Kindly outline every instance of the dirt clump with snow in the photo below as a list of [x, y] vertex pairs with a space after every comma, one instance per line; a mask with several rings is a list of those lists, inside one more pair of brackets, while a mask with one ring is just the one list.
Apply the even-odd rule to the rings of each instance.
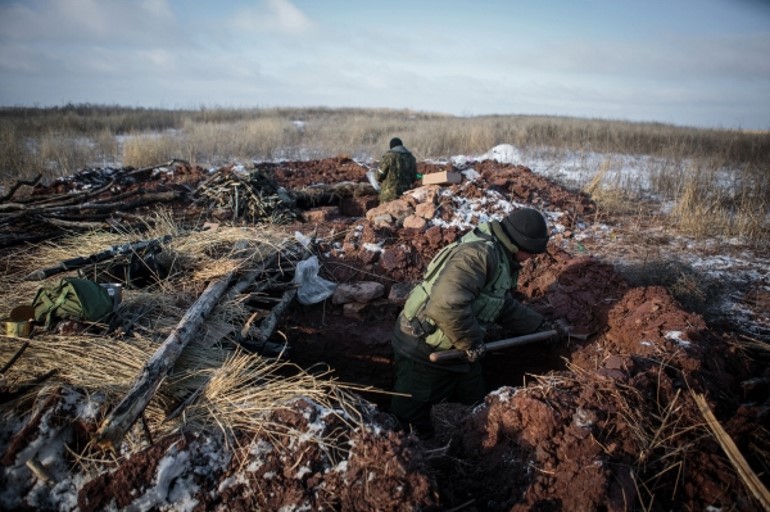
[[[746, 382], [762, 377], [763, 364], [735, 347], [728, 332], [714, 330], [701, 315], [686, 310], [661, 286], [633, 287], [612, 264], [596, 255], [575, 252], [577, 235], [591, 223], [596, 207], [585, 194], [568, 190], [524, 167], [488, 160], [466, 163], [459, 169], [448, 163], [420, 163], [421, 174], [450, 169], [465, 174], [461, 184], [416, 186], [401, 198], [382, 205], [366, 180], [366, 167], [346, 157], [316, 161], [255, 164], [254, 168], [297, 196], [302, 212], [296, 221], [279, 226], [289, 237], [298, 232], [311, 238], [325, 278], [341, 286], [375, 282], [377, 293], [361, 301], [331, 298], [316, 304], [292, 304], [276, 329], [291, 348], [289, 359], [304, 369], [324, 364], [343, 382], [358, 384], [367, 428], [354, 428], [346, 414], [331, 414], [310, 400], [299, 400], [273, 413], [263, 434], [239, 438], [237, 444], [248, 457], [234, 457], [217, 439], [189, 432], [163, 438], [78, 487], [77, 508], [84, 511], [108, 508], [211, 510], [466, 510], [470, 511], [651, 510], [762, 510], [709, 429], [694, 397], [703, 395], [726, 431], [767, 486], [769, 474], [761, 456], [770, 450], [767, 427], [768, 389], [759, 387], [747, 397]], [[524, 204], [545, 211], [553, 233], [548, 251], [525, 264], [517, 288], [521, 299], [550, 319], [566, 319], [577, 336], [560, 346], [531, 345], [488, 354], [483, 361], [488, 394], [477, 408], [445, 403], [433, 409], [435, 436], [425, 441], [399, 429], [387, 411], [393, 375], [390, 335], [404, 299], [436, 252], [478, 223], [501, 216]], [[42, 417], [0, 439], [4, 465], [11, 466], [44, 421]], [[58, 416], [69, 416], [81, 440], [96, 429], [96, 417], [84, 419], [72, 408]], [[488, 333], [488, 342], [511, 336], [495, 328]], [[333, 445], [316, 442], [333, 437]]]

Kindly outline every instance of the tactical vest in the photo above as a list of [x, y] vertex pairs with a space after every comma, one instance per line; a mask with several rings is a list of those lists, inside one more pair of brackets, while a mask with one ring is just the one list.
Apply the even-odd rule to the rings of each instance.
[[499, 243], [495, 243], [490, 231], [489, 223], [480, 226], [465, 235], [459, 240], [443, 248], [433, 259], [426, 270], [425, 276], [422, 282], [414, 288], [408, 297], [404, 307], [404, 317], [411, 323], [416, 319], [424, 327], [425, 342], [439, 350], [452, 349], [452, 343], [441, 330], [437, 329], [433, 320], [422, 314], [430, 298], [430, 293], [435, 282], [449, 257], [458, 245], [477, 242], [489, 244], [496, 250], [499, 263], [495, 269], [494, 276], [486, 283], [479, 296], [472, 304], [473, 313], [483, 329], [495, 321], [504, 307], [506, 295], [515, 284], [518, 276], [518, 272], [512, 273], [505, 249]]

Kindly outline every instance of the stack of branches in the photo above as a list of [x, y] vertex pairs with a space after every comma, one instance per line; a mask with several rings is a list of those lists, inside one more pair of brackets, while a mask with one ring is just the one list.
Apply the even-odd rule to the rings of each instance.
[[272, 179], [260, 171], [254, 170], [248, 173], [233, 169], [225, 168], [217, 171], [214, 175], [199, 186], [195, 193], [196, 203], [204, 206], [211, 210], [230, 211], [232, 220], [242, 219], [252, 222], [267, 221], [276, 225], [289, 223], [295, 221], [299, 216], [295, 209], [294, 200], [288, 191], [279, 185]]
[[[109, 228], [120, 224], [120, 220], [136, 218], [130, 212], [148, 205], [154, 206], [173, 203], [183, 198], [187, 192], [182, 188], [159, 186], [152, 190], [140, 185], [160, 169], [190, 165], [182, 161], [173, 160], [168, 163], [139, 169], [130, 168], [116, 169], [85, 169], [74, 175], [59, 179], [50, 186], [42, 186], [40, 176], [31, 181], [18, 181], [0, 200], [0, 247], [8, 247], [22, 243], [46, 240], [60, 235], [65, 231], [80, 231]], [[31, 193], [12, 199], [23, 184], [33, 187]]]

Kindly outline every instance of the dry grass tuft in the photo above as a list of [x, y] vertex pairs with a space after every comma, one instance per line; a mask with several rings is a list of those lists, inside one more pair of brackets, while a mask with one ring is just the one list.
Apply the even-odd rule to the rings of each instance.
[[125, 165], [139, 168], [156, 165], [174, 159], [189, 160], [189, 154], [185, 153], [182, 139], [172, 133], [151, 133], [147, 134], [137, 133], [129, 135], [123, 143], [121, 160]]
[[591, 180], [583, 189], [597, 204], [600, 210], [613, 215], [627, 215], [635, 213], [635, 209], [636, 201], [633, 201], [627, 190], [620, 181], [619, 174], [614, 174], [610, 179], [610, 163], [606, 160], [600, 168], [593, 176]]
[[219, 366], [201, 370], [196, 376], [204, 382], [199, 400], [188, 408], [186, 414], [186, 425], [193, 429], [206, 425], [210, 426], [215, 422], [230, 432], [235, 430], [258, 433], [272, 428], [266, 421], [267, 417], [280, 408], [288, 407], [291, 402], [301, 398], [310, 400], [331, 410], [339, 409], [347, 403], [353, 408], [358, 405], [359, 400], [347, 395], [344, 390], [361, 389], [340, 383], [331, 378], [331, 371], [320, 372], [314, 375], [303, 371], [294, 364], [242, 352], [234, 352]]
[[[91, 334], [60, 336], [45, 332], [34, 332], [29, 346], [3, 376], [3, 385], [13, 389], [51, 372], [45, 384], [69, 386], [85, 394], [101, 394], [107, 407], [116, 405], [132, 387], [161, 342], [166, 339], [209, 281], [236, 270], [247, 271], [258, 268], [269, 260], [276, 274], [291, 271], [298, 260], [297, 241], [265, 228], [219, 228], [206, 231], [185, 231], [175, 224], [167, 212], [160, 211], [148, 222], [147, 231], [118, 233], [92, 232], [40, 245], [29, 257], [24, 273], [36, 268], [54, 267], [62, 260], [93, 254], [130, 241], [173, 235], [163, 252], [174, 267], [170, 275], [145, 288], [124, 287], [122, 302], [115, 312], [117, 331], [108, 334], [107, 326], [94, 326]], [[221, 430], [230, 441], [235, 431], [270, 434], [279, 427], [268, 423], [270, 415], [302, 397], [324, 407], [354, 428], [364, 424], [365, 404], [352, 391], [377, 391], [335, 381], [328, 369], [312, 374], [286, 362], [240, 351], [235, 339], [251, 313], [239, 296], [225, 296], [205, 320], [198, 334], [190, 342], [180, 356], [171, 375], [165, 379], [140, 420], [124, 440], [131, 452], [147, 444], [148, 434], [154, 438], [185, 428], [197, 430]], [[10, 302], [30, 303], [36, 289], [47, 282], [26, 282], [19, 271], [1, 285]], [[0, 361], [10, 361], [20, 347], [19, 338], [0, 337]], [[95, 267], [82, 269], [84, 277], [93, 277], [100, 270]], [[35, 398], [31, 394], [18, 401], [19, 406]], [[335, 439], [327, 436], [317, 442], [335, 444]], [[48, 279], [54, 281], [66, 274], [58, 274]]]

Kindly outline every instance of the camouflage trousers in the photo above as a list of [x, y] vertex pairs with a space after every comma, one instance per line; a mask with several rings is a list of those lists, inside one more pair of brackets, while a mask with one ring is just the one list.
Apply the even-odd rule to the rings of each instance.
[[481, 363], [477, 361], [468, 365], [468, 372], [450, 371], [412, 359], [396, 352], [395, 356], [395, 382], [394, 391], [411, 396], [394, 396], [391, 401], [391, 411], [406, 429], [411, 427], [422, 437], [431, 437], [433, 432], [430, 414], [432, 406], [442, 402], [453, 402], [469, 405], [475, 404], [483, 400], [485, 389]]

